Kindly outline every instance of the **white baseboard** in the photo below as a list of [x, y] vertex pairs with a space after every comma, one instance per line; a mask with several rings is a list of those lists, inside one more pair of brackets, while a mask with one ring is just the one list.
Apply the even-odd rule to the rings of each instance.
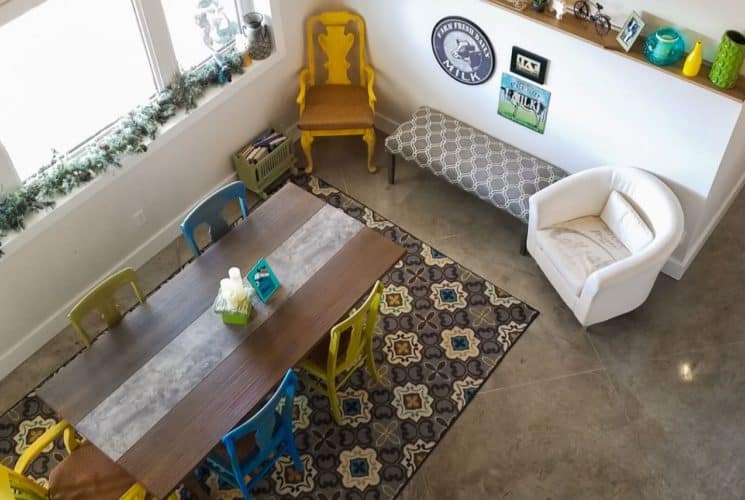
[[[191, 209], [190, 206], [145, 242], [93, 282], [86, 289], [55, 312], [29, 334], [15, 344], [9, 349], [0, 355], [0, 379], [2, 379], [65, 328], [67, 324], [67, 315], [70, 309], [83, 297], [86, 292], [108, 276], [125, 267], [139, 268], [174, 240], [180, 234], [179, 225]], [[236, 178], [234, 172], [205, 193], [206, 195]]]
[[663, 271], [676, 279], [681, 279], [683, 275], [698, 255], [714, 231], [745, 186], [745, 173], [744, 173], [727, 196], [725, 200], [697, 238], [691, 245], [683, 260], [671, 259], [666, 265]]
[[392, 119], [384, 115], [377, 113], [375, 119], [375, 127], [379, 130], [385, 133], [390, 135], [396, 130], [399, 125], [399, 123]]

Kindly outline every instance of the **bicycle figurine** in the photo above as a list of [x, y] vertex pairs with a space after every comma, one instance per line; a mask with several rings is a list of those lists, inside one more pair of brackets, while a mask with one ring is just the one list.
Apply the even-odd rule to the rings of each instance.
[[[584, 21], [589, 21], [594, 23], [596, 32], [602, 37], [611, 31], [611, 21], [609, 16], [603, 13], [603, 6], [599, 3], [595, 3], [590, 0], [579, 0], [574, 5], [574, 13], [577, 18]], [[596, 14], [591, 14], [591, 5], [595, 6], [596, 10]]]

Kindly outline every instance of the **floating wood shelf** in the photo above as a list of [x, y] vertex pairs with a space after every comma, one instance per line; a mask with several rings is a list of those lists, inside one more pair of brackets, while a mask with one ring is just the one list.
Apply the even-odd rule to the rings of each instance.
[[541, 13], [534, 11], [529, 5], [523, 10], [517, 10], [509, 0], [487, 0], [492, 4], [520, 16], [544, 25], [590, 44], [612, 51], [623, 57], [628, 58], [669, 75], [741, 103], [745, 101], [745, 79], [741, 75], [734, 89], [722, 89], [714, 85], [708, 78], [710, 65], [705, 62], [698, 76], [691, 78], [684, 77], [681, 72], [683, 61], [673, 65], [664, 67], [654, 65], [647, 61], [643, 53], [643, 38], [639, 38], [630, 52], [626, 53], [616, 40], [617, 33], [613, 31], [602, 37], [595, 31], [594, 24], [577, 19], [571, 12], [567, 12], [562, 20], [558, 20], [551, 14], [546, 11]]

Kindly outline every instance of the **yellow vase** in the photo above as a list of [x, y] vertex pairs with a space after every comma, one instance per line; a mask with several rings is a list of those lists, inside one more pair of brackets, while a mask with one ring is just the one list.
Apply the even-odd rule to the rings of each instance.
[[702, 64], [703, 59], [702, 56], [702, 41], [697, 41], [693, 49], [687, 57], [684, 64], [682, 72], [685, 77], [694, 77], [699, 74]]

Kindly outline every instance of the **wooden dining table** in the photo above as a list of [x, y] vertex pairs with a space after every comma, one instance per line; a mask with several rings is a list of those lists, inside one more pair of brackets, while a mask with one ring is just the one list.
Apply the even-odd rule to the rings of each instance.
[[[375, 231], [290, 182], [220, 240], [214, 244], [138, 306], [38, 389], [37, 394], [86, 438], [156, 496], [164, 498], [176, 488], [231, 429], [259, 404], [288, 370], [297, 364], [327, 333], [401, 257], [405, 250]], [[266, 304], [254, 300], [254, 312], [248, 326], [226, 326], [211, 308], [220, 282], [231, 266], [246, 271], [264, 256], [282, 285]]]

